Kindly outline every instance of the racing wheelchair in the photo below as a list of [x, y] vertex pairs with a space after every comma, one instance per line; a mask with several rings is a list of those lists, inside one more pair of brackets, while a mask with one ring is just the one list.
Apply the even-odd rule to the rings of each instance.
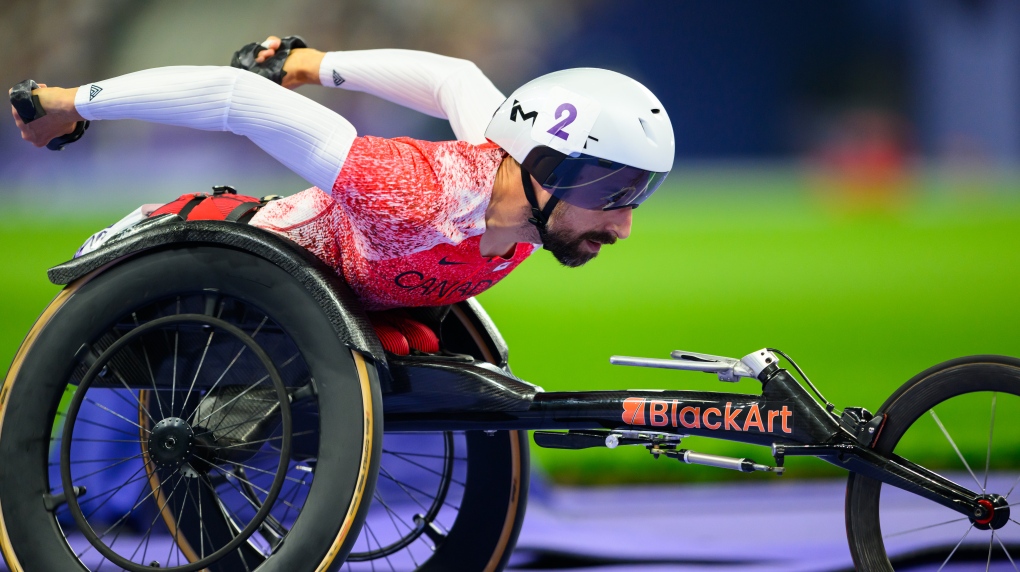
[[[1003, 420], [1020, 404], [1020, 359], [980, 355], [946, 362], [919, 374], [896, 391], [875, 414], [849, 406], [838, 413], [790, 361], [817, 399], [780, 362], [781, 352], [764, 348], [739, 359], [677, 351], [668, 359], [613, 357], [614, 364], [713, 372], [724, 382], [753, 377], [762, 383], [761, 395], [667, 390], [548, 392], [511, 375], [506, 346], [493, 323], [474, 299], [453, 305], [431, 323], [443, 339], [441, 353], [401, 356], [386, 353], [346, 284], [316, 257], [286, 239], [250, 226], [166, 215], [146, 220], [115, 237], [100, 249], [49, 270], [51, 282], [67, 285], [40, 317], [18, 351], [0, 394], [0, 549], [11, 570], [295, 570], [499, 570], [507, 564], [523, 519], [528, 489], [528, 430], [540, 446], [567, 449], [637, 445], [658, 456], [747, 472], [783, 473], [787, 457], [811, 455], [848, 470], [846, 525], [850, 551], [859, 570], [892, 570], [895, 563], [951, 561], [969, 551], [1013, 560], [1019, 531], [1008, 499], [1020, 480], [1015, 449], [992, 445], [996, 414]], [[948, 460], [961, 462], [964, 473], [934, 472], [895, 453], [916, 427], [933, 421], [947, 438]], [[692, 434], [770, 447], [773, 464], [682, 450], [681, 439]], [[972, 431], [989, 455], [973, 468], [959, 451], [955, 414], [990, 409], [991, 421]], [[908, 526], [886, 519], [905, 499], [918, 503]], [[964, 531], [932, 550], [928, 537], [952, 525]]]

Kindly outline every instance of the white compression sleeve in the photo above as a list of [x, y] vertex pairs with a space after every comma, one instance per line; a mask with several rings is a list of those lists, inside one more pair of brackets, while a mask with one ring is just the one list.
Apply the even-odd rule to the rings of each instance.
[[252, 73], [228, 67], [179, 66], [146, 70], [82, 86], [76, 91], [75, 106], [80, 115], [88, 120], [133, 119], [212, 131], [229, 131], [248, 138], [287, 167], [313, 184], [330, 192], [356, 134], [355, 128], [343, 117], [313, 101]]
[[476, 144], [485, 143], [484, 131], [494, 112], [506, 98], [479, 69], [475, 64], [469, 61], [420, 51], [392, 49], [371, 50], [331, 52], [325, 54], [319, 72], [321, 85], [366, 92], [398, 104], [435, 117], [449, 120], [457, 138]]

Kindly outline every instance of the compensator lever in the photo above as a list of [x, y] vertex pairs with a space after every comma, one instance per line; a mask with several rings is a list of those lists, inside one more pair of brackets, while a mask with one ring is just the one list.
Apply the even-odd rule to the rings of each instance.
[[661, 454], [688, 464], [695, 464], [746, 472], [760, 471], [767, 472], [773, 472], [780, 476], [784, 473], [784, 467], [780, 466], [775, 467], [758, 463], [748, 458], [737, 458], [696, 452], [685, 449], [660, 449], [652, 447], [648, 450], [657, 458]]
[[742, 377], [756, 378], [766, 367], [777, 362], [777, 357], [765, 348], [747, 355], [740, 359], [678, 350], [673, 351], [671, 355], [672, 359], [662, 359], [619, 356], [613, 356], [609, 359], [611, 364], [633, 366], [675, 369], [715, 373], [721, 381], [736, 382]]

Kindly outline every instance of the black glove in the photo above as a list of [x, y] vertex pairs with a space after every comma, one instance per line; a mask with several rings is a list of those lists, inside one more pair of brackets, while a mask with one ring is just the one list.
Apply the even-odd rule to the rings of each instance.
[[246, 70], [267, 78], [278, 84], [282, 84], [283, 77], [287, 74], [283, 70], [284, 63], [288, 56], [291, 49], [308, 47], [300, 36], [288, 36], [281, 39], [280, 46], [273, 57], [269, 58], [260, 64], [255, 61], [258, 54], [266, 48], [259, 43], [251, 43], [244, 46], [233, 54], [230, 64], [233, 67]]
[[[32, 80], [24, 80], [13, 87], [10, 93], [10, 101], [23, 122], [27, 124], [46, 115], [45, 111], [42, 107], [37, 96], [32, 94], [32, 90], [39, 89], [38, 84]], [[75, 142], [81, 138], [90, 125], [90, 121], [78, 121], [73, 132], [52, 139], [46, 146], [49, 150], [59, 151], [69, 144]]]

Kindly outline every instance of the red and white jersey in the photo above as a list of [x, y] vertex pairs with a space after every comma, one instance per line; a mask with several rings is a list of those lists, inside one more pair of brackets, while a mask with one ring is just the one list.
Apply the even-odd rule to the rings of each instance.
[[491, 143], [475, 145], [463, 141], [431, 142], [402, 138], [357, 137], [329, 194], [315, 187], [267, 205], [252, 219], [251, 224], [284, 235], [306, 248], [336, 270], [344, 277], [369, 311], [400, 307], [444, 305], [468, 299], [493, 286], [533, 252], [537, 245], [519, 242], [510, 258], [481, 256], [478, 244], [485, 229], [485, 216], [497, 170], [506, 153]]

